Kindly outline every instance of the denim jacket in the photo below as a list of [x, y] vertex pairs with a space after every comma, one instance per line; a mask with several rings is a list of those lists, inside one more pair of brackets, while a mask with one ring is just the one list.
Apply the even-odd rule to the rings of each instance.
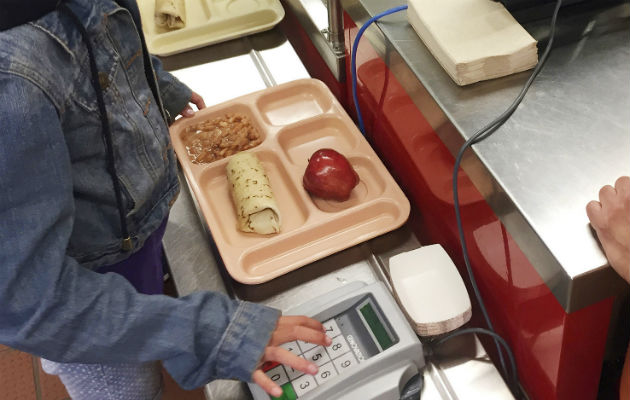
[[[106, 363], [163, 360], [165, 367], [184, 388], [198, 387], [217, 377], [249, 380], [276, 323], [278, 311], [251, 303], [234, 301], [214, 292], [202, 292], [178, 299], [138, 294], [123, 277], [113, 274], [100, 275], [90, 270], [119, 261], [127, 256], [121, 249], [120, 225], [112, 179], [106, 167], [106, 153], [86, 47], [79, 30], [67, 16], [56, 10], [37, 20], [0, 33], [0, 343], [58, 362]], [[177, 115], [190, 100], [191, 91], [162, 69], [159, 60], [149, 58], [140, 29], [138, 8], [134, 1], [73, 0], [66, 2], [86, 29], [92, 44], [112, 135], [117, 178], [122, 188], [124, 210], [135, 250], [161, 224], [178, 192], [177, 168], [161, 103], [170, 115]]]

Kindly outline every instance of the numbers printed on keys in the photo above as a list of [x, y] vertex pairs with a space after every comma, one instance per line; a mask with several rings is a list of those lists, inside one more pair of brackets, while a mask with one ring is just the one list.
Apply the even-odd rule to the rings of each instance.
[[318, 346], [313, 349], [309, 351], [304, 354], [305, 359], [314, 363], [318, 366], [320, 366], [331, 360], [323, 346]]
[[328, 380], [338, 375], [336, 370], [332, 363], [332, 361], [320, 366], [318, 373], [316, 374], [316, 378], [317, 382], [321, 385], [322, 384]]
[[284, 343], [279, 346], [289, 351], [294, 354], [299, 356], [301, 353], [300, 349], [296, 341], [292, 341], [290, 342]]
[[352, 368], [358, 365], [355, 357], [351, 351], [339, 357], [334, 359], [333, 362], [339, 373], [343, 373], [344, 371]]
[[278, 365], [277, 367], [273, 368], [266, 372], [266, 375], [273, 381], [280, 386], [281, 386], [288, 382], [290, 380], [289, 379], [282, 365]]
[[[285, 365], [285, 369], [288, 375], [290, 381], [292, 381], [296, 379], [298, 377], [304, 374], [304, 373], [291, 367], [292, 366]], [[301, 355], [300, 356], [301, 358], [305, 358]]]
[[333, 318], [329, 320], [322, 323], [325, 329], [325, 334], [332, 338], [333, 338], [341, 334], [341, 332], [335, 320]]
[[318, 386], [313, 376], [306, 374], [302, 376], [291, 382], [293, 386], [294, 390], [298, 396], [298, 397], [302, 396], [310, 391], [314, 389]]
[[350, 351], [350, 349], [343, 335], [339, 335], [333, 339], [331, 345], [326, 348], [330, 357], [334, 359], [340, 355]]

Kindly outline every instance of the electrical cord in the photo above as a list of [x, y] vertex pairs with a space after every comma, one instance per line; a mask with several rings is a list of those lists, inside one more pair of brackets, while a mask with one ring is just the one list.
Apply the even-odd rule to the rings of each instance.
[[357, 89], [356, 57], [359, 41], [365, 31], [372, 23], [385, 16], [407, 9], [408, 5], [403, 5], [387, 10], [372, 17], [360, 28], [354, 41], [351, 52], [351, 62], [352, 84], [352, 93], [360, 131], [365, 137], [365, 130], [362, 116], [358, 100]]
[[[471, 146], [484, 140], [494, 133], [515, 111], [544, 65], [548, 58], [555, 37], [556, 23], [559, 10], [562, 4], [562, 0], [557, 0], [551, 20], [549, 39], [544, 51], [532, 73], [511, 105], [500, 115], [470, 137], [461, 147], [456, 158], [453, 170], [453, 193], [456, 222], [466, 268], [476, 297], [485, 320], [490, 329], [486, 330], [482, 328], [467, 328], [452, 333], [439, 340], [438, 344], [461, 334], [476, 332], [492, 336], [497, 347], [498, 353], [504, 376], [508, 377], [502, 350], [500, 344], [504, 347], [510, 361], [512, 380], [512, 391], [517, 397], [521, 397], [517, 371], [512, 351], [506, 341], [495, 332], [479, 290], [472, 270], [462, 224], [458, 193], [458, 171], [466, 149]], [[357, 84], [356, 55], [360, 39], [365, 31], [372, 23], [385, 16], [407, 9], [408, 7], [404, 5], [387, 10], [372, 17], [360, 28], [353, 43], [351, 55], [352, 93], [360, 131], [365, 135], [366, 134], [357, 94]]]
[[[445, 335], [442, 337], [431, 342], [432, 345], [436, 347], [441, 345], [445, 342], [454, 337], [460, 336], [465, 334], [472, 333], [482, 334], [492, 336], [496, 340], [503, 346], [507, 353], [510, 364], [512, 374], [512, 378], [514, 382], [518, 382], [517, 370], [514, 357], [506, 341], [499, 335], [494, 331], [483, 328], [475, 327], [471, 327], [458, 330]], [[427, 351], [427, 355], [431, 355], [435, 352], [432, 350], [428, 352]]]
[[[559, 10], [562, 4], [562, 0], [557, 0], [550, 24], [550, 29], [549, 40], [541, 57], [534, 70], [513, 102], [502, 114], [477, 132], [471, 137], [472, 141], [467, 147], [473, 144], [476, 144], [484, 140], [488, 137], [511, 116], [521, 102], [534, 80], [537, 76], [546, 62], [552, 46], [555, 36], [557, 18]], [[466, 146], [466, 142], [462, 147], [462, 150]]]
[[[484, 140], [494, 133], [515, 111], [529, 89], [534, 80], [541, 70], [547, 60], [554, 40], [555, 34], [556, 23], [559, 10], [562, 4], [562, 0], [557, 0], [550, 24], [550, 31], [549, 40], [541, 57], [534, 70], [513, 102], [503, 113], [474, 134], [462, 145], [456, 158], [453, 170], [453, 196], [457, 227], [464, 260], [471, 284], [477, 298], [485, 320], [490, 330], [494, 332], [494, 328], [488, 314], [481, 296], [472, 270], [462, 223], [458, 192], [458, 171], [465, 152], [467, 148]], [[505, 366], [501, 349], [498, 340], [494, 338], [496, 344], [502, 366], [506, 375]], [[513, 391], [518, 390], [518, 379], [514, 383]], [[508, 347], [506, 351], [510, 357], [513, 357]]]

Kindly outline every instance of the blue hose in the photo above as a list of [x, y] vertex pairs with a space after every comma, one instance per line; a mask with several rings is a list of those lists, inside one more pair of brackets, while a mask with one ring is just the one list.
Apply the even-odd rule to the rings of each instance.
[[360, 39], [367, 28], [375, 21], [385, 16], [407, 9], [408, 5], [403, 5], [387, 10], [372, 17], [360, 28], [353, 43], [351, 54], [351, 65], [352, 87], [352, 93], [360, 131], [365, 137], [365, 130], [362, 116], [358, 100], [357, 91], [356, 53]]

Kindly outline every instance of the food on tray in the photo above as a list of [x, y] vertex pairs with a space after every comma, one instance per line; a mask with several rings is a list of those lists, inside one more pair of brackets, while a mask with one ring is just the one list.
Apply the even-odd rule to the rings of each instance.
[[179, 29], [185, 27], [186, 23], [186, 19], [185, 0], [155, 0], [155, 11], [154, 15], [155, 19], [155, 24], [158, 26], [170, 29]]
[[325, 199], [330, 199], [340, 201], [348, 200], [352, 190], [359, 182], [359, 176], [345, 157], [336, 151], [331, 149], [319, 149], [310, 158], [303, 177], [303, 186], [310, 194]]
[[233, 156], [226, 165], [226, 171], [234, 205], [236, 210], [239, 230], [246, 232], [253, 232], [261, 234], [268, 234], [280, 232], [280, 214], [268, 178], [262, 165], [256, 156], [250, 152], [243, 152]]
[[259, 131], [252, 124], [248, 117], [242, 114], [234, 113], [203, 122], [187, 127], [182, 136], [182, 140], [193, 163], [209, 163], [257, 146], [262, 142], [262, 137]]

